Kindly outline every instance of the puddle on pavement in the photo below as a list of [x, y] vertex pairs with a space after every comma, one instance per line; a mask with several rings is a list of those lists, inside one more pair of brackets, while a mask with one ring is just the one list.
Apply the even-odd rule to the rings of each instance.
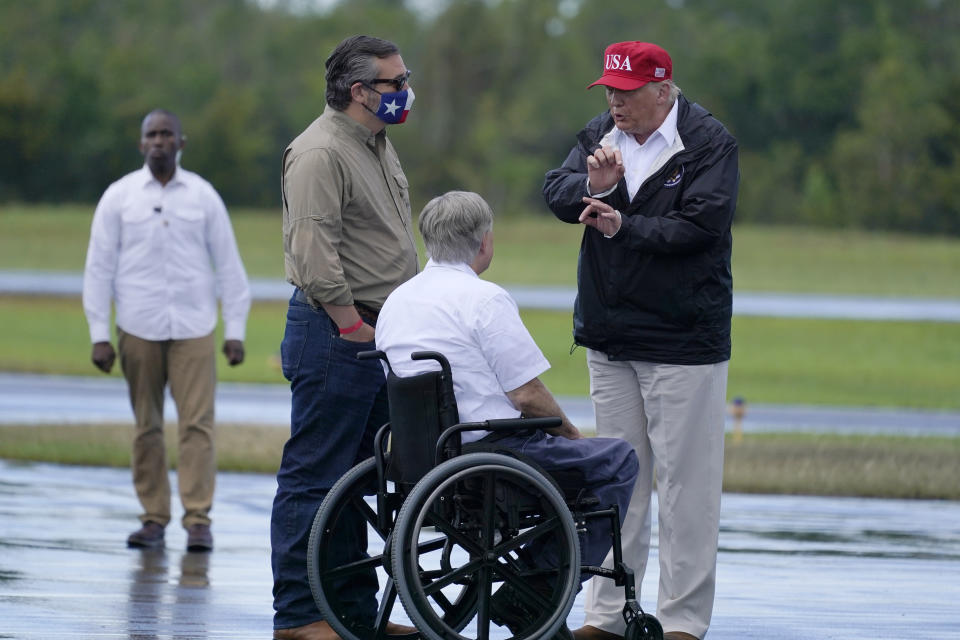
[[[275, 485], [272, 475], [219, 474], [213, 518], [216, 550], [209, 554], [186, 553], [184, 532], [175, 523], [168, 527], [165, 551], [127, 550], [123, 540], [137, 524], [138, 509], [127, 470], [0, 463], [0, 636], [31, 640], [54, 638], [231, 638], [269, 638], [272, 625], [269, 520]], [[960, 503], [943, 502], [725, 494], [718, 566], [718, 590], [709, 640], [841, 638], [845, 640], [920, 637], [935, 640], [957, 637], [960, 620]], [[654, 554], [642, 585], [640, 605], [652, 610], [658, 570]], [[583, 620], [582, 592], [567, 622], [575, 629]]]

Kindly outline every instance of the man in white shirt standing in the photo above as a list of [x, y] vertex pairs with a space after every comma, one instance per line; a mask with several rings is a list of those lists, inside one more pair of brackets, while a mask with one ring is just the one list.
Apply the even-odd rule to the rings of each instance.
[[[537, 430], [506, 434], [464, 433], [464, 443], [480, 438], [529, 457], [547, 472], [577, 472], [578, 478], [555, 478], [564, 490], [584, 489], [603, 505], [616, 504], [625, 515], [638, 470], [638, 462], [630, 444], [618, 438], [582, 438], [577, 428], [572, 425], [538, 376], [550, 366], [522, 322], [515, 302], [503, 288], [477, 277], [489, 266], [493, 256], [492, 212], [488, 204], [476, 193], [454, 191], [430, 200], [419, 217], [419, 227], [430, 259], [423, 271], [392, 291], [381, 310], [375, 332], [376, 347], [384, 352], [397, 376], [411, 376], [437, 366], [435, 362], [410, 360], [411, 353], [424, 350], [441, 352], [450, 363], [460, 422], [476, 422], [490, 419], [526, 417], [561, 417], [562, 425], [545, 432]], [[589, 521], [581, 538], [581, 556], [584, 564], [600, 565], [613, 542], [607, 521]], [[523, 625], [525, 611], [519, 611], [508, 586], [497, 591], [492, 600], [494, 622], [514, 629]], [[529, 562], [537, 568], [551, 567], [552, 548], [526, 549]], [[570, 637], [564, 625], [557, 638]]]
[[213, 548], [209, 514], [212, 504], [216, 471], [214, 440], [215, 344], [218, 290], [221, 299], [225, 339], [222, 350], [231, 367], [243, 362], [245, 325], [250, 306], [249, 286], [224, 203], [209, 182], [178, 165], [185, 139], [177, 115], [159, 108], [147, 114], [142, 123], [140, 147], [146, 165], [113, 183], [103, 195], [94, 213], [84, 275], [83, 303], [93, 345], [91, 359], [97, 368], [109, 374], [117, 356], [110, 339], [111, 300], [115, 301], [119, 356], [136, 421], [132, 462], [134, 485], [144, 512], [140, 517], [142, 527], [127, 538], [128, 546], [146, 548], [163, 547], [165, 528], [171, 518], [169, 485], [163, 433], [164, 389], [168, 383], [178, 412], [178, 487], [184, 510], [182, 523], [187, 532], [187, 550], [208, 551]]

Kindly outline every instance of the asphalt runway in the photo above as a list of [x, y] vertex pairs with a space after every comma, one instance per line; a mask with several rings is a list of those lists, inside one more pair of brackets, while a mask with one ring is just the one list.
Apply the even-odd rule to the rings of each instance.
[[[216, 549], [208, 555], [185, 552], [185, 534], [176, 523], [180, 506], [174, 505], [174, 522], [168, 527], [166, 549], [149, 552], [127, 549], [124, 538], [136, 526], [138, 509], [128, 470], [17, 463], [0, 460], [0, 637], [22, 640], [81, 639], [269, 639], [272, 626], [269, 520], [275, 482], [271, 475], [220, 473], [212, 518]], [[944, 502], [726, 494], [723, 501], [718, 568], [718, 590], [709, 640], [810, 640], [956, 639], [960, 624], [960, 503]], [[649, 609], [656, 594], [656, 555], [640, 590], [640, 605]], [[581, 595], [567, 620], [571, 627], [580, 626], [584, 615]]]

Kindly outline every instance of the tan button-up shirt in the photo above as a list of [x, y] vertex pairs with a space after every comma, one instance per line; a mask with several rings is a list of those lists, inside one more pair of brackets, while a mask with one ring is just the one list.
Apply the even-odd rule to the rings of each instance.
[[343, 113], [327, 106], [324, 112], [288, 146], [283, 155], [283, 240], [287, 280], [304, 291], [313, 304], [349, 305], [357, 302], [378, 311], [392, 289], [416, 274], [417, 258], [412, 226], [408, 184], [395, 150], [383, 131], [375, 135], [369, 129]]

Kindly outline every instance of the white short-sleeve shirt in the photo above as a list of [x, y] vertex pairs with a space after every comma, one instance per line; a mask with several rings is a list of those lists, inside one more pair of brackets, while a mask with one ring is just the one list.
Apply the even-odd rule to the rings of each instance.
[[[376, 347], [384, 351], [395, 373], [401, 376], [408, 376], [439, 368], [435, 361], [411, 361], [410, 354], [416, 351], [437, 351], [445, 355], [451, 365], [455, 394], [461, 421], [471, 422], [502, 418], [517, 418], [520, 414], [506, 394], [541, 375], [550, 365], [521, 321], [516, 303], [504, 289], [493, 283], [480, 279], [468, 265], [440, 263], [430, 260], [423, 271], [392, 292], [380, 312], [376, 329]], [[464, 442], [481, 437], [482, 433], [474, 435], [464, 434]]]

